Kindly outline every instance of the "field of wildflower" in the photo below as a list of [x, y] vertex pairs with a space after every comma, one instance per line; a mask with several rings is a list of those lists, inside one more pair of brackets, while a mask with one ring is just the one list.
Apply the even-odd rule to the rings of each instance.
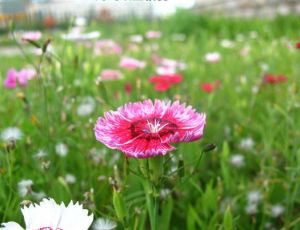
[[271, 20], [263, 19], [247, 19], [210, 18], [206, 16], [196, 16], [186, 12], [180, 12], [170, 18], [157, 21], [132, 20], [106, 23], [78, 18], [70, 22], [68, 30], [52, 28], [39, 31], [33, 28], [25, 31], [11, 24], [7, 33], [3, 33], [0, 38], [0, 142], [0, 222], [3, 229], [17, 230], [21, 229], [82, 230], [86, 229], [105, 230], [114, 229], [153, 230], [274, 229], [300, 229], [300, 99], [299, 95], [300, 55], [300, 17], [279, 17]]

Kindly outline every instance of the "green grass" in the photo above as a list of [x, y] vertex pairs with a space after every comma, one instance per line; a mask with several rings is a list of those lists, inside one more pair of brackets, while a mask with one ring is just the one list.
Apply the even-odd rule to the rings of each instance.
[[[300, 129], [299, 97], [300, 51], [294, 48], [299, 32], [291, 26], [283, 27], [281, 25], [300, 25], [294, 18], [280, 18], [270, 22], [262, 19], [242, 21], [237, 19], [213, 18], [180, 14], [175, 17], [159, 23], [136, 21], [130, 24], [120, 22], [108, 25], [93, 23], [88, 30], [102, 30], [104, 38], [113, 38], [123, 46], [125, 55], [148, 61], [145, 70], [131, 71], [122, 71], [125, 76], [123, 80], [96, 85], [94, 81], [103, 68], [118, 69], [119, 55], [94, 57], [92, 50], [83, 45], [61, 41], [58, 35], [53, 34], [53, 45], [60, 62], [53, 59], [45, 59], [41, 66], [42, 78], [30, 81], [28, 87], [9, 90], [1, 86], [0, 95], [0, 131], [10, 126], [19, 127], [24, 134], [23, 140], [17, 142], [16, 147], [8, 153], [3, 145], [0, 150], [0, 222], [15, 221], [23, 224], [19, 204], [24, 199], [36, 201], [31, 194], [22, 199], [18, 194], [18, 182], [23, 179], [30, 179], [34, 182], [33, 191], [38, 192], [43, 191], [49, 197], [68, 203], [71, 199], [81, 201], [98, 217], [105, 217], [116, 220], [112, 199], [112, 187], [107, 178], [116, 176], [113, 166], [117, 166], [120, 171], [122, 183], [127, 182], [123, 190], [131, 230], [137, 220], [140, 229], [149, 229], [149, 221], [146, 215], [145, 200], [139, 178], [131, 173], [126, 178], [123, 172], [125, 158], [121, 153], [107, 148], [95, 140], [93, 128], [98, 116], [102, 116], [105, 111], [113, 110], [129, 101], [138, 101], [144, 98], [179, 99], [207, 115], [207, 124], [203, 139], [196, 142], [177, 145], [177, 150], [167, 155], [183, 159], [186, 176], [190, 172], [205, 145], [211, 143], [216, 144], [217, 149], [204, 155], [195, 174], [184, 183], [185, 179], [176, 175], [169, 178], [163, 187], [172, 190], [171, 194], [159, 201], [161, 205], [160, 216], [161, 229], [184, 229], [264, 229], [268, 223], [278, 229], [299, 229], [300, 221], [300, 170]], [[184, 81], [167, 92], [161, 93], [154, 91], [154, 87], [148, 82], [148, 78], [155, 73], [155, 67], [151, 61], [152, 52], [144, 48], [152, 43], [147, 41], [140, 47], [140, 51], [135, 52], [128, 50], [128, 34], [143, 33], [149, 29], [159, 29], [163, 31], [163, 37], [156, 42], [159, 46], [158, 54], [163, 57], [181, 60], [187, 63], [188, 69], [183, 71]], [[1, 57], [0, 78], [3, 83], [7, 70], [12, 67], [19, 69], [28, 65], [27, 60], [20, 56], [11, 58]], [[75, 113], [81, 99], [89, 95], [97, 101], [95, 111], [89, 117], [80, 117]], [[248, 191], [259, 190], [262, 196], [256, 215], [250, 215], [245, 212]], [[283, 74], [289, 79], [286, 83], [275, 85], [262, 84], [264, 72], [260, 67], [266, 63], [269, 67], [268, 73]], [[221, 87], [209, 95], [200, 89], [200, 83], [221, 80]], [[227, 49], [220, 46], [221, 39], [235, 39], [239, 33], [244, 35], [244, 41], [235, 41], [234, 48]], [[212, 64], [205, 62], [204, 57], [206, 53], [218, 51], [223, 56], [219, 63]], [[245, 157], [245, 165], [241, 168], [235, 168], [230, 163], [230, 156], [239, 153]], [[68, 144], [69, 154], [64, 159], [55, 154], [55, 145], [60, 142]], [[285, 210], [282, 216], [275, 218], [270, 215], [270, 207], [275, 204], [281, 204]], [[89, 155], [93, 149], [107, 152], [99, 163], [95, 163]], [[255, 141], [254, 147], [248, 150], [240, 147], [241, 140], [250, 137]], [[184, 42], [171, 42], [172, 33], [186, 33], [188, 39]], [[43, 149], [49, 153], [43, 160], [37, 160], [33, 156], [39, 149]], [[77, 179], [76, 184], [67, 184], [63, 178], [68, 173], [74, 174]], [[244, 58], [239, 55], [240, 50], [246, 46], [250, 46], [250, 54]], [[127, 95], [123, 88], [126, 83], [131, 83], [134, 89], [131, 95]], [[25, 94], [28, 105], [14, 95], [20, 91]], [[135, 168], [136, 159], [129, 159], [129, 166]], [[251, 31], [257, 31], [257, 39], [250, 38]], [[33, 62], [38, 63], [40, 58], [30, 55]], [[258, 94], [251, 91], [254, 86], [259, 88]], [[121, 156], [116, 162], [110, 163], [115, 156]], [[141, 88], [137, 88], [136, 80], [141, 80]], [[38, 123], [32, 123], [32, 115], [38, 119]], [[75, 85], [74, 80], [80, 80], [80, 85]], [[105, 176], [105, 180], [99, 180], [99, 176]], [[46, 163], [50, 163], [48, 168], [43, 167]], [[120, 96], [115, 98], [116, 91]]]

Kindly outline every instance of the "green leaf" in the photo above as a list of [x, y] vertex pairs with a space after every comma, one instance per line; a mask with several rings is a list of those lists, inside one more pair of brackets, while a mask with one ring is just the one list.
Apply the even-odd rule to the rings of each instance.
[[164, 203], [163, 202], [162, 208], [162, 212], [159, 223], [160, 225], [160, 229], [166, 229], [166, 230], [170, 229], [170, 224], [172, 215], [173, 207], [173, 200], [171, 196], [168, 196], [168, 197]]
[[233, 219], [232, 214], [230, 208], [231, 207], [227, 207], [227, 208], [224, 215], [223, 222], [224, 230], [232, 230], [233, 228]]

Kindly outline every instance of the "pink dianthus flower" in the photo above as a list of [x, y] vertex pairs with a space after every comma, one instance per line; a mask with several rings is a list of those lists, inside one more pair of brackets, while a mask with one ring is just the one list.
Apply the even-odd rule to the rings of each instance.
[[99, 118], [94, 128], [96, 139], [112, 149], [117, 149], [121, 151], [128, 157], [145, 158], [153, 157], [159, 155], [164, 155], [176, 148], [169, 144], [174, 143], [195, 141], [202, 137], [206, 121], [206, 116], [197, 112], [190, 106], [183, 105], [178, 101], [174, 102], [157, 100], [154, 101], [146, 100], [142, 102], [128, 103], [114, 111], [106, 112], [104, 116]]

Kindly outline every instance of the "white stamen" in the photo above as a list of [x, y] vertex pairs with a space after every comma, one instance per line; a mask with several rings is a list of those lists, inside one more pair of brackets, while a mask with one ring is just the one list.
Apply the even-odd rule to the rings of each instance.
[[154, 119], [154, 125], [152, 121], [152, 123], [147, 120], [147, 123], [150, 133], [155, 134], [159, 133], [162, 129], [168, 125], [168, 123], [167, 123], [163, 125], [161, 125], [160, 121], [156, 119]]

